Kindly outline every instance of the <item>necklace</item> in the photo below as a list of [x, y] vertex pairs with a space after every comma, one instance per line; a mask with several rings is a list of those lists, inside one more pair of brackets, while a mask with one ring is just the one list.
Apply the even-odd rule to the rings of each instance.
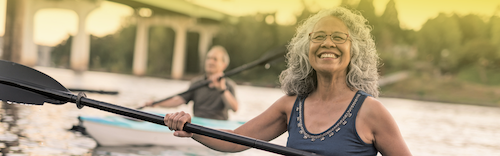
[[302, 134], [304, 139], [310, 139], [314, 142], [315, 140], [320, 139], [321, 141], [325, 140], [325, 136], [331, 137], [335, 135], [334, 134], [339, 132], [341, 128], [340, 126], [342, 125], [346, 125], [347, 123], [347, 118], [350, 118], [352, 115], [352, 111], [354, 108], [357, 102], [360, 95], [361, 94], [356, 94], [356, 96], [354, 100], [350, 105], [348, 108], [334, 126], [330, 128], [325, 132], [322, 133], [318, 135], [312, 135], [305, 131], [305, 125], [303, 121], [303, 103], [305, 99], [304, 100], [300, 100], [299, 104], [296, 110], [298, 113], [297, 122], [298, 120], [297, 126], [300, 128], [299, 133]]

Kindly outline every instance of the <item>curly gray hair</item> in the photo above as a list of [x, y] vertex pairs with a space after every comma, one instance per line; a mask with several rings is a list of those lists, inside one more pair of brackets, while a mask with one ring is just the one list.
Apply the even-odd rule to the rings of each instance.
[[340, 7], [331, 9], [323, 10], [310, 17], [297, 28], [297, 32], [288, 46], [288, 52], [286, 56], [287, 62], [287, 69], [280, 74], [280, 81], [282, 90], [288, 95], [307, 95], [314, 91], [317, 87], [317, 79], [316, 72], [312, 67], [308, 60], [309, 43], [308, 34], [313, 31], [314, 25], [322, 18], [326, 16], [335, 16], [344, 22], [349, 29], [349, 33], [351, 40], [351, 59], [348, 68], [346, 82], [348, 86], [351, 90], [362, 90], [375, 97], [378, 97], [379, 93], [378, 80], [379, 76], [377, 70], [379, 63], [379, 57], [376, 51], [374, 39], [370, 33], [371, 27], [367, 24], [367, 20], [357, 12], [351, 12], [350, 10]]

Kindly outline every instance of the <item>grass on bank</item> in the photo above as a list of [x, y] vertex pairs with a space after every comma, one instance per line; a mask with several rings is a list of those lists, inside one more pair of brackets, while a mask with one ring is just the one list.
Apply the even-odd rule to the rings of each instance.
[[432, 101], [452, 103], [471, 104], [475, 105], [500, 106], [500, 81], [500, 73], [496, 72], [484, 72], [479, 70], [475, 70], [475, 68], [471, 68], [453, 76], [434, 76], [431, 74], [426, 74], [413, 72], [409, 78], [396, 83], [381, 87], [381, 97], [390, 97], [411, 99], [427, 101]]

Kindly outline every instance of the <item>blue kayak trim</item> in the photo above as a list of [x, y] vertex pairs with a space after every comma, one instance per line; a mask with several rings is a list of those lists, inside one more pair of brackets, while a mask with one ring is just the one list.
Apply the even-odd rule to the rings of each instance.
[[[159, 132], [173, 132], [165, 126], [143, 121], [135, 121], [124, 118], [120, 116], [107, 116], [103, 117], [91, 116], [79, 116], [84, 122], [87, 121], [98, 123], [106, 125], [115, 126], [130, 129]], [[192, 117], [191, 123], [211, 128], [218, 129], [228, 129], [233, 130], [245, 123], [240, 121], [223, 120], [219, 120], [209, 119], [197, 117]]]

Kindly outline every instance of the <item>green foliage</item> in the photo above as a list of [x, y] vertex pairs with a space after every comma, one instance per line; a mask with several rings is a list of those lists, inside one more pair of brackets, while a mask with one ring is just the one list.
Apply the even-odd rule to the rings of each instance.
[[463, 68], [457, 75], [458, 78], [465, 81], [470, 82], [477, 84], [483, 84], [493, 86], [500, 86], [500, 69], [485, 68], [481, 66], [477, 65], [472, 65], [474, 66], [468, 66]]
[[[235, 26], [225, 22], [220, 30], [222, 30], [214, 40], [214, 45], [221, 45], [225, 47], [231, 57], [231, 61], [228, 70], [235, 68], [258, 59], [266, 55], [267, 52], [279, 46], [284, 45], [290, 40], [295, 30], [293, 26], [281, 26], [274, 23], [268, 25], [263, 19], [268, 16], [275, 16], [272, 14], [261, 14], [256, 16], [248, 16], [240, 17], [239, 21]], [[282, 61], [276, 65], [272, 65], [270, 69], [265, 69], [261, 67], [243, 72], [233, 77], [237, 81], [253, 81], [258, 80], [273, 84], [277, 81], [278, 76], [285, 67], [284, 62]], [[262, 76], [264, 75], [270, 75], [268, 76]]]
[[371, 23], [369, 24], [376, 25], [379, 21], [377, 16], [375, 13], [375, 8], [373, 4], [373, 0], [360, 0], [360, 1], [356, 9], [360, 11], [363, 16]]
[[477, 66], [483, 70], [487, 71], [487, 68], [496, 68], [500, 67], [499, 60], [500, 55], [499, 46], [494, 42], [497, 35], [493, 34], [489, 35], [488, 31], [493, 32], [497, 30], [500, 25], [495, 24], [495, 18], [491, 18], [490, 23], [485, 22], [482, 17], [473, 14], [462, 16], [455, 15], [449, 16], [441, 13], [439, 16], [426, 22], [418, 33], [417, 40], [419, 51], [419, 59], [422, 61], [430, 62], [441, 71], [442, 75], [444, 73], [456, 75], [470, 66]]
[[53, 63], [57, 66], [55, 67], [64, 68], [69, 68], [70, 64], [69, 65], [70, 57], [71, 46], [72, 40], [72, 36], [69, 36], [68, 39], [65, 40], [54, 48], [51, 53], [51, 60], [55, 60], [54, 61]]
[[136, 26], [128, 26], [121, 29], [121, 30], [114, 34], [99, 38], [100, 37], [91, 36], [90, 59], [90, 70], [94, 70], [111, 72], [120, 73], [131, 73], [133, 58], [134, 42], [135, 44]]
[[173, 58], [173, 53], [175, 37], [175, 32], [170, 28], [162, 27], [158, 26], [154, 26], [149, 28], [149, 40], [148, 38], [149, 43], [148, 48], [148, 58], [147, 75], [163, 77], [168, 77], [171, 71]]
[[385, 25], [387, 27], [388, 27], [395, 30], [393, 31], [399, 31], [401, 30], [400, 26], [400, 22], [398, 18], [398, 13], [394, 0], [391, 0], [387, 3], [386, 8], [380, 19]]
[[[373, 28], [372, 35], [374, 36], [383, 65], [380, 69], [380, 74], [385, 74], [405, 70], [411, 70], [421, 68], [419, 71], [432, 74], [436, 73], [465, 77], [472, 66], [478, 71], [484, 71], [487, 78], [491, 75], [489, 73], [500, 69], [500, 12], [488, 18], [473, 14], [460, 16], [455, 14], [439, 14], [436, 18], [430, 19], [424, 24], [419, 31], [401, 29], [395, 0], [389, 0], [382, 16], [376, 16], [373, 0], [359, 0], [342, 0], [341, 5], [359, 10]], [[296, 26], [315, 13], [306, 8], [296, 18], [297, 24], [291, 26], [265, 22], [266, 17], [274, 17], [276, 14], [258, 14], [239, 17], [239, 22], [235, 24], [228, 21], [221, 21], [219, 31], [213, 40], [212, 45], [221, 45], [226, 48], [231, 58], [231, 62], [228, 68], [230, 70], [255, 60], [265, 55], [267, 51], [279, 46], [287, 44], [294, 35]], [[102, 37], [91, 36], [90, 61], [90, 70], [124, 73], [131, 73], [136, 30], [136, 26], [132, 24], [125, 24], [123, 28], [114, 34]], [[170, 28], [159, 26], [151, 26], [149, 30], [148, 63], [146, 74], [150, 76], [169, 77], [172, 66], [175, 32]], [[258, 67], [243, 72], [232, 77], [236, 81], [264, 85], [276, 85], [281, 71], [286, 68], [285, 62], [281, 60], [273, 63], [269, 69]], [[198, 52], [199, 34], [195, 32], [188, 32], [187, 36], [185, 73], [190, 76], [202, 74], [201, 64]], [[71, 43], [71, 36], [65, 41], [55, 47], [51, 58], [58, 67], [68, 68]], [[490, 83], [491, 79], [484, 80], [484, 75], [480, 82]]]
[[487, 27], [486, 23], [482, 20], [480, 16], [472, 14], [471, 14], [460, 17], [458, 15], [454, 15], [454, 18], [457, 18], [459, 23], [460, 28], [463, 35], [462, 42], [463, 43], [464, 43], [475, 40], [484, 39], [487, 37]]
[[490, 19], [488, 26], [488, 30], [489, 30], [487, 34], [488, 34], [492, 44], [496, 45], [498, 49], [499, 48], [500, 50], [500, 15], [498, 16], [492, 16]]
[[447, 15], [440, 13], [437, 18], [428, 20], [422, 27], [418, 34], [417, 38], [417, 42], [419, 53], [418, 55], [421, 60], [431, 63], [439, 68], [445, 68], [447, 71], [449, 67], [442, 63], [445, 58], [450, 55], [450, 51], [456, 50], [462, 41], [462, 34], [457, 18], [451, 18]]

